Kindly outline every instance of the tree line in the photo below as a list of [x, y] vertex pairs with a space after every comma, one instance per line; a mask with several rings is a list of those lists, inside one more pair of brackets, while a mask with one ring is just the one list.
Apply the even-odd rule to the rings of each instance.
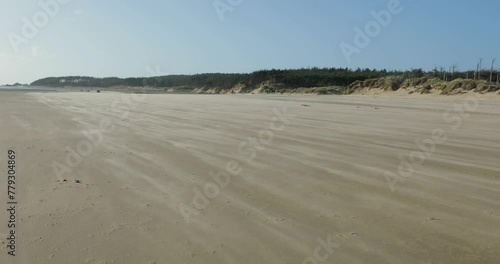
[[347, 86], [356, 81], [392, 76], [400, 76], [404, 78], [414, 78], [427, 77], [440, 78], [446, 81], [450, 81], [458, 78], [471, 79], [493, 80], [494, 75], [498, 81], [499, 72], [491, 70], [491, 72], [483, 70], [459, 72], [455, 66], [445, 70], [443, 66], [427, 72], [421, 69], [415, 69], [403, 71], [392, 70], [394, 71], [370, 69], [328, 68], [317, 68], [287, 69], [283, 70], [279, 69], [264, 70], [256, 71], [252, 73], [234, 73], [230, 74], [220, 73], [212, 73], [189, 75], [174, 75], [151, 77], [125, 78], [110, 77], [106, 78], [100, 78], [81, 76], [53, 77], [41, 79], [30, 84], [34, 86], [63, 87], [100, 87], [105, 88], [118, 86], [137, 87], [181, 87], [185, 86], [190, 87], [217, 87], [223, 89], [229, 89], [238, 84], [243, 83], [250, 86], [256, 86], [264, 82], [269, 82], [270, 86], [280, 86], [290, 88], [304, 88], [334, 86]]

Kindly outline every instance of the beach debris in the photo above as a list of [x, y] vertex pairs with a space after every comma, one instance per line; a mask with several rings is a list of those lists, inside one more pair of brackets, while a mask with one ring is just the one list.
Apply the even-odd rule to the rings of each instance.
[[310, 107], [311, 105], [306, 104], [302, 104], [303, 107]]
[[76, 178], [75, 183], [80, 184], [81, 182], [82, 181], [77, 179]]

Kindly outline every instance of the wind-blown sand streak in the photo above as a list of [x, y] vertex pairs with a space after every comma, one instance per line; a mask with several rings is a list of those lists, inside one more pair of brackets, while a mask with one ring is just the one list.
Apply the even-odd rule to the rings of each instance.
[[[317, 239], [332, 236], [339, 245], [328, 258], [328, 263], [500, 263], [500, 109], [497, 98], [481, 97], [479, 109], [456, 130], [443, 120], [443, 115], [460, 97], [451, 97], [279, 96], [148, 95], [134, 107], [130, 107], [125, 118], [111, 107], [113, 101], [122, 97], [117, 93], [50, 93], [46, 94], [2, 93], [0, 97], [0, 153], [6, 152], [7, 146], [15, 146], [19, 152], [19, 173], [20, 226], [18, 263], [302, 263], [319, 245]], [[398, 157], [417, 149], [414, 142], [418, 138], [428, 138], [436, 127], [446, 130], [448, 138], [413, 175], [391, 192], [383, 172], [397, 172]], [[239, 161], [243, 172], [237, 177], [232, 177], [229, 185], [188, 225], [177, 208], [180, 203], [190, 204], [194, 196], [193, 189], [214, 181], [208, 173], [221, 170], [232, 159]], [[73, 171], [61, 176], [69, 182], [60, 182], [52, 167], [53, 162], [65, 163], [68, 146], [74, 149], [86, 137], [80, 132], [97, 129], [104, 118], [108, 118], [114, 128]], [[280, 109], [286, 105], [291, 122], [250, 164], [237, 150], [240, 143], [268, 128], [274, 109]], [[11, 263], [6, 254], [3, 213], [0, 221], [1, 263]], [[5, 174], [6, 157], [2, 156], [0, 173]], [[0, 188], [4, 189], [6, 182], [1, 179]]]

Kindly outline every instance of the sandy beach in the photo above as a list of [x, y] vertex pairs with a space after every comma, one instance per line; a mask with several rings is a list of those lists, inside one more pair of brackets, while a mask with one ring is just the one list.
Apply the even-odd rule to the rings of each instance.
[[118, 93], [42, 93], [2, 92], [0, 96], [0, 190], [7, 190], [7, 151], [12, 147], [17, 153], [17, 197], [16, 258], [9, 256], [7, 194], [0, 192], [0, 263], [52, 264], [81, 263], [97, 264], [168, 263], [396, 263], [436, 264], [441, 263], [500, 263], [500, 96], [309, 96], [224, 95], [130, 95]]

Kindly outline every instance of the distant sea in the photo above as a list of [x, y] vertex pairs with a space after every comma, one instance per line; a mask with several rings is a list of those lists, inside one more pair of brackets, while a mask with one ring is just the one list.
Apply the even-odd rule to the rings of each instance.
[[59, 88], [53, 88], [30, 86], [29, 87], [25, 86], [7, 86], [9, 87], [0, 86], [0, 92], [54, 92], [63, 91], [63, 89]]

